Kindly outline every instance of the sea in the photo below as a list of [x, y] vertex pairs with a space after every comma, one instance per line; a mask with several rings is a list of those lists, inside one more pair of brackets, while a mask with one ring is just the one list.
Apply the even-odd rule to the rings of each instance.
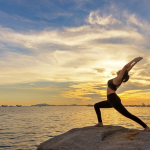
[[[38, 145], [43, 142], [68, 131], [74, 128], [81, 128], [87, 126], [91, 126], [95, 125], [98, 121], [97, 122], [97, 117], [93, 106], [44, 106], [40, 107], [36, 106], [23, 106], [21, 107], [0, 107], [0, 150], [36, 150]], [[142, 130], [143, 129], [140, 125], [133, 121], [125, 117], [118, 113], [115, 109], [111, 108], [102, 108], [101, 110], [103, 122], [104, 125], [111, 125], [122, 126], [128, 128], [138, 129]], [[142, 120], [148, 125], [150, 126], [150, 107], [125, 107], [128, 111], [137, 116]]]

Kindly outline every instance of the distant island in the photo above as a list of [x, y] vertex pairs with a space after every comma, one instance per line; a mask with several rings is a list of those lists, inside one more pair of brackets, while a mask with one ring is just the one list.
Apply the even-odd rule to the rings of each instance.
[[[15, 107], [11, 105], [10, 106], [6, 105], [5, 105], [1, 105], [1, 107]], [[16, 107], [21, 107], [23, 105], [16, 105]]]
[[40, 104], [32, 105], [30, 106], [57, 106], [55, 105], [51, 105], [44, 103]]
[[93, 105], [89, 105], [91, 104], [85, 105], [79, 105], [75, 104], [67, 105], [51, 105], [44, 103], [40, 104], [38, 104], [32, 105], [30, 106], [40, 106], [38, 107], [45, 106], [95, 106]]
[[16, 105], [17, 107], [21, 107], [23, 105]]

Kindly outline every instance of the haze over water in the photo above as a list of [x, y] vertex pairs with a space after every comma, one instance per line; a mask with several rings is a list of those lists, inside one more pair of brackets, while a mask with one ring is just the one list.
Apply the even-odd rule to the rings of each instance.
[[[37, 145], [53, 137], [68, 131], [73, 128], [79, 128], [87, 126], [92, 126], [97, 123], [97, 119], [94, 108], [91, 105], [90, 107], [86, 106], [44, 106], [40, 107], [34, 106], [30, 107], [0, 107], [0, 150], [32, 150], [36, 149]], [[103, 121], [104, 125], [115, 125], [127, 127], [127, 128], [142, 129], [142, 127], [133, 121], [123, 116], [117, 112], [112, 108], [107, 109], [101, 109]], [[150, 107], [126, 107], [130, 112], [137, 116], [144, 121], [148, 125], [150, 125]]]

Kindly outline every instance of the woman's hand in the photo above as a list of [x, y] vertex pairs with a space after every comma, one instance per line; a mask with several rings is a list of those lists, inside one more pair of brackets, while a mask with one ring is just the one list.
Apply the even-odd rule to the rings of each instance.
[[136, 63], [143, 59], [143, 57], [136, 57], [134, 60]]

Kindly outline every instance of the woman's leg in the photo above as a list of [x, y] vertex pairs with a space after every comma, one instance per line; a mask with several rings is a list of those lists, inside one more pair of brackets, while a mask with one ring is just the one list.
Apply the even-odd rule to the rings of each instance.
[[101, 113], [99, 108], [111, 108], [112, 106], [107, 102], [109, 101], [101, 101], [103, 102], [99, 102], [94, 105], [95, 110], [97, 115], [98, 121], [100, 123], [102, 123]]
[[112, 106], [119, 112], [126, 117], [131, 119], [138, 123], [145, 128], [146, 128], [147, 125], [137, 117], [128, 112], [124, 106], [122, 104], [120, 99], [117, 95], [114, 95], [110, 96], [108, 101], [111, 106]]

